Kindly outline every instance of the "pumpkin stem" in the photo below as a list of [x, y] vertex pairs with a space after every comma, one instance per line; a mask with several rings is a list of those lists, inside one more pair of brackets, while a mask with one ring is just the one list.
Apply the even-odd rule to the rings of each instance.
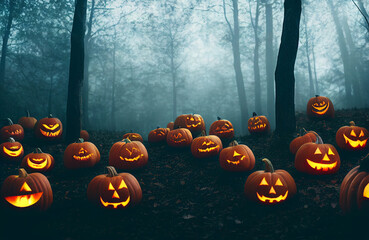
[[48, 118], [53, 118], [52, 114], [50, 113], [48, 116]]
[[127, 145], [127, 143], [131, 143], [132, 141], [128, 138], [126, 138], [121, 141], [125, 142]]
[[265, 164], [265, 172], [269, 172], [273, 173], [274, 172], [274, 168], [270, 160], [266, 158], [263, 158], [262, 160]]
[[229, 145], [229, 147], [231, 147], [239, 145], [237, 141], [236, 140], [232, 141]]
[[351, 121], [349, 122], [350, 126], [355, 126], [355, 122], [353, 121]]
[[37, 153], [43, 153], [41, 149], [39, 148], [35, 148], [34, 152]]
[[157, 126], [157, 129], [161, 128], [159, 127], [161, 126]]
[[28, 174], [24, 168], [20, 168], [19, 171], [19, 178], [24, 178], [28, 176]]
[[[308, 133], [306, 129], [304, 128], [301, 129], [305, 132], [306, 135]], [[301, 133], [300, 131], [300, 135], [303, 135]]]
[[253, 117], [257, 116], [256, 112], [253, 112]]
[[218, 116], [217, 115], [217, 120], [221, 120], [222, 119]]
[[322, 139], [315, 131], [311, 131], [315, 136], [316, 134], [317, 139], [315, 143], [318, 144], [323, 144], [323, 140]]
[[203, 130], [202, 129], [200, 137], [201, 136], [206, 136], [206, 132], [207, 131]]
[[315, 95], [315, 97], [319, 97], [319, 95]]
[[108, 172], [107, 178], [108, 177], [113, 177], [118, 176], [118, 174], [116, 170], [113, 166], [107, 166], [106, 168]]
[[27, 117], [30, 117], [30, 114], [28, 108], [26, 111]]
[[78, 138], [77, 144], [78, 143], [83, 143], [84, 141], [84, 139], [82, 138]]
[[9, 125], [13, 125], [13, 123], [11, 119], [9, 118], [7, 118], [8, 124]]
[[15, 142], [14, 138], [10, 137], [8, 140], [8, 142], [13, 143]]

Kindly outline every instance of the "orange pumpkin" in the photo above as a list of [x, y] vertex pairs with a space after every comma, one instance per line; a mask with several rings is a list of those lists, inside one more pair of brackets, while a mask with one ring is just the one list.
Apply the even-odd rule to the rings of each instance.
[[8, 125], [1, 128], [0, 131], [1, 140], [4, 141], [10, 138], [12, 138], [15, 140], [19, 141], [23, 140], [24, 136], [24, 130], [22, 126], [18, 124], [13, 124], [12, 120], [9, 117], [8, 119], [7, 117]]
[[222, 143], [219, 137], [215, 135], [210, 135], [206, 136], [204, 130], [201, 136], [194, 139], [191, 144], [191, 151], [193, 156], [197, 158], [204, 158], [218, 155], [223, 148]]
[[154, 143], [154, 142], [158, 142], [165, 141], [168, 133], [171, 130], [168, 128], [164, 128], [156, 127], [158, 128], [151, 131], [150, 132], [148, 136], [148, 141]]
[[363, 150], [366, 148], [368, 139], [369, 139], [369, 134], [368, 130], [362, 127], [355, 126], [355, 122], [351, 121], [349, 126], [344, 126], [339, 129], [336, 133], [336, 140], [337, 144], [341, 149], [348, 150], [355, 150], [353, 151]]
[[93, 143], [89, 142], [85, 142], [82, 138], [78, 138], [80, 139], [75, 143], [71, 143], [71, 144], [67, 146], [66, 150], [64, 152], [64, 164], [66, 168], [72, 169], [81, 168], [92, 167], [97, 163], [100, 161], [100, 153], [96, 146]]
[[21, 143], [16, 141], [12, 138], [9, 138], [8, 142], [5, 142], [0, 145], [0, 153], [2, 157], [3, 158], [7, 160], [13, 161], [17, 161], [21, 159], [22, 159], [23, 155], [24, 155], [24, 151], [23, 147]]
[[195, 135], [201, 133], [204, 129], [205, 131], [205, 125], [204, 120], [201, 115], [197, 114], [184, 114], [179, 116], [178, 116], [174, 122], [174, 129], [181, 128], [186, 128], [190, 130], [192, 134], [193, 135]]
[[212, 123], [209, 130], [209, 135], [215, 135], [222, 139], [230, 139], [234, 137], [234, 130], [233, 126], [230, 121], [217, 117], [218, 120]]
[[174, 122], [170, 122], [167, 124], [167, 128], [169, 128], [171, 130], [175, 129], [174, 128]]
[[89, 139], [89, 133], [85, 130], [81, 130], [80, 133], [80, 138], [83, 138], [85, 140], [83, 141], [88, 141]]
[[31, 117], [29, 112], [27, 109], [27, 116], [22, 117], [18, 120], [18, 124], [20, 124], [24, 129], [25, 130], [33, 130], [34, 127], [37, 121], [37, 119], [33, 117]]
[[127, 133], [123, 135], [123, 139], [129, 139], [131, 141], [138, 141], [143, 142], [143, 139], [141, 135], [137, 133]]
[[322, 119], [329, 119], [334, 118], [335, 113], [333, 104], [329, 98], [317, 95], [314, 97], [309, 99], [308, 103], [307, 104], [307, 114], [309, 118]]
[[252, 134], [259, 134], [268, 133], [270, 130], [270, 124], [267, 118], [264, 116], [263, 115], [259, 116], [254, 112], [252, 117], [248, 120], [248, 129], [251, 135]]
[[193, 138], [191, 132], [186, 128], [178, 128], [180, 129], [175, 129], [171, 131], [168, 132], [167, 137], [167, 143], [169, 146], [176, 147], [185, 147], [190, 146], [193, 140]]
[[131, 141], [128, 139], [122, 139], [124, 140], [114, 143], [110, 150], [109, 155], [109, 165], [113, 166], [118, 169], [134, 169], [142, 167], [146, 165], [148, 161], [148, 154], [146, 149], [144, 145], [139, 141]]
[[304, 128], [305, 134], [301, 136], [297, 137], [291, 141], [289, 148], [291, 153], [294, 154], [296, 154], [297, 150], [304, 144], [310, 142], [316, 142], [317, 138], [316, 135], [318, 134], [313, 131], [306, 131]]
[[43, 118], [39, 120], [36, 124], [34, 129], [35, 131], [35, 135], [37, 138], [49, 141], [60, 139], [62, 136], [63, 131], [63, 127], [61, 122], [58, 118], [54, 118], [51, 113], [47, 118]]
[[45, 172], [46, 172], [52, 169], [54, 165], [54, 160], [53, 156], [47, 153], [43, 153], [40, 148], [36, 148], [33, 152], [28, 154], [24, 157], [20, 166], [30, 171]]
[[255, 158], [253, 153], [249, 147], [243, 144], [239, 145], [237, 141], [234, 141], [230, 143], [229, 147], [225, 148], [220, 152], [219, 161], [220, 165], [224, 170], [229, 171], [235, 172], [242, 171], [248, 171], [254, 168], [255, 164]]

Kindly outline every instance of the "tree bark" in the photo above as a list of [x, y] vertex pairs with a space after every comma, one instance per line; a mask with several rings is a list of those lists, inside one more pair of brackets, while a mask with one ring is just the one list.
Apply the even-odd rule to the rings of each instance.
[[275, 63], [274, 58], [273, 35], [273, 11], [272, 4], [267, 3], [265, 6], [266, 29], [266, 43], [265, 41], [266, 47], [266, 69], [267, 91], [267, 108], [268, 116], [271, 120], [272, 118], [271, 125], [274, 126], [275, 112], [275, 100], [274, 77], [274, 65]]
[[177, 116], [177, 98], [176, 79], [177, 81], [176, 74], [176, 70], [174, 60], [174, 45], [173, 38], [171, 38], [170, 47], [170, 64], [171, 72], [173, 96], [173, 120], [175, 120]]
[[298, 48], [299, 36], [299, 28], [301, 13], [301, 0], [285, 0], [284, 5], [284, 16], [282, 33], [275, 74], [276, 92], [276, 132], [279, 134], [287, 134], [292, 133], [296, 130], [295, 109], [294, 97], [295, 87], [294, 67]]
[[[260, 75], [259, 58], [259, 54], [260, 42], [258, 34], [259, 28], [259, 23], [260, 7], [259, 0], [257, 1], [256, 10], [255, 21], [253, 22], [254, 36], [255, 41], [254, 56], [254, 63], [253, 67], [254, 71], [255, 91], [255, 111], [259, 113], [263, 112], [262, 111], [261, 106], [261, 90]], [[251, 14], [251, 8], [250, 10], [250, 16]], [[253, 21], [252, 18], [251, 21]]]
[[76, 0], [72, 31], [71, 34], [71, 55], [70, 59], [69, 80], [68, 90], [67, 109], [67, 119], [66, 138], [67, 142], [72, 142], [79, 138], [81, 127], [81, 114], [82, 97], [81, 92], [83, 83], [84, 71], [84, 46], [85, 28], [86, 16], [87, 0]]
[[309, 83], [309, 96], [312, 97], [315, 95], [314, 92], [314, 85], [313, 81], [311, 65], [310, 58], [309, 44], [309, 40], [307, 28], [307, 22], [305, 12], [303, 8], [303, 19], [304, 23], [305, 41], [305, 46], [307, 61], [308, 65]]
[[315, 88], [316, 94], [319, 95], [319, 86], [317, 76], [316, 66], [316, 62], [314, 50], [314, 41], [312, 41], [312, 50], [313, 64], [314, 72]]
[[116, 109], [115, 98], [115, 91], [116, 73], [116, 33], [115, 31], [114, 40], [115, 38], [113, 45], [113, 60], [112, 85], [111, 105], [111, 127], [114, 132], [116, 129], [116, 118], [115, 113]]

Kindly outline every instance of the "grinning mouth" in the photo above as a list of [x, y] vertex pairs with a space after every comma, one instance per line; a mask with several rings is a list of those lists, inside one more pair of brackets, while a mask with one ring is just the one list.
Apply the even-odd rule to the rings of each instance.
[[266, 124], [262, 124], [260, 125], [259, 125], [251, 127], [251, 130], [262, 129], [266, 127]]
[[94, 153], [90, 153], [90, 154], [83, 156], [73, 155], [73, 158], [80, 161], [84, 161], [90, 159], [93, 154]]
[[40, 163], [36, 163], [38, 164], [32, 162], [28, 157], [27, 159], [27, 163], [29, 167], [36, 169], [41, 169], [45, 167], [46, 167], [47, 163], [47, 162], [46, 158], [43, 162]]
[[321, 115], [327, 112], [327, 111], [329, 107], [329, 101], [327, 104], [321, 107], [319, 107], [311, 106], [313, 107], [312, 112], [313, 112], [317, 114]]
[[257, 196], [260, 201], [265, 202], [266, 202], [268, 199], [269, 203], [273, 203], [274, 201], [278, 202], [282, 201], [286, 199], [288, 194], [288, 189], [285, 194], [286, 195], [281, 195], [275, 198], [272, 198], [264, 196], [265, 195], [260, 196], [258, 192], [257, 195]]
[[137, 157], [131, 158], [123, 158], [121, 155], [120, 158], [121, 160], [131, 162], [136, 161], [141, 157], [143, 157], [143, 154], [139, 155]]
[[5, 200], [14, 206], [17, 207], [23, 208], [24, 207], [28, 207], [38, 202], [41, 197], [43, 193], [44, 192], [40, 192], [38, 193], [30, 194], [28, 195], [12, 196], [5, 197]]
[[312, 161], [308, 159], [307, 160], [306, 158], [307, 162], [311, 168], [318, 170], [326, 171], [331, 170], [336, 167], [337, 163], [338, 162], [330, 163], [332, 164], [317, 163]]
[[185, 139], [181, 139], [179, 140], [172, 140], [176, 143], [179, 143], [187, 141]]
[[40, 130], [41, 134], [47, 137], [54, 137], [59, 135], [60, 131], [60, 128], [58, 131], [54, 132], [49, 132], [43, 131], [41, 128]]
[[105, 202], [100, 196], [100, 200], [104, 207], [113, 206], [115, 208], [119, 208], [117, 207], [121, 205], [123, 207], [127, 206], [127, 205], [130, 201], [130, 196], [128, 196], [127, 200], [122, 202], [115, 203]]
[[242, 156], [239, 160], [235, 161], [229, 160], [226, 161], [230, 164], [232, 164], [236, 165], [240, 164], [240, 161], [244, 160], [245, 156]]
[[364, 141], [356, 140], [357, 141], [352, 140], [345, 136], [345, 134], [343, 134], [344, 138], [346, 143], [349, 143], [350, 146], [354, 148], [358, 147], [360, 144], [360, 147], [365, 147], [366, 143], [368, 139], [362, 140]]
[[218, 145], [214, 147], [211, 147], [203, 149], [199, 148], [198, 151], [201, 152], [210, 152], [214, 150], [219, 149], [219, 146]]
[[7, 149], [4, 145], [3, 150], [4, 152], [10, 156], [15, 157], [19, 156], [21, 153], [23, 149], [22, 145], [18, 150], [11, 150]]
[[17, 135], [22, 133], [22, 131], [18, 129], [16, 130], [8, 133], [11, 135]]

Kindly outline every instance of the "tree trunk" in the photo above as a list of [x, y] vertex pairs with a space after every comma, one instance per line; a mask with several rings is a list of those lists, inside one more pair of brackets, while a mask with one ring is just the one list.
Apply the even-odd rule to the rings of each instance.
[[[259, 24], [260, 6], [259, 1], [257, 1], [255, 20], [255, 21], [253, 25], [254, 33], [255, 44], [254, 53], [254, 62], [253, 69], [254, 67], [255, 92], [255, 111], [259, 113], [261, 113], [262, 112], [261, 107], [261, 87], [260, 78], [259, 57], [259, 51], [260, 43], [258, 34], [259, 28], [258, 22]], [[250, 12], [251, 14], [251, 9]]]
[[295, 86], [294, 67], [298, 48], [299, 36], [299, 27], [301, 12], [301, 0], [285, 0], [284, 5], [284, 16], [282, 33], [275, 74], [276, 92], [276, 132], [279, 134], [286, 134], [294, 132], [296, 130], [295, 109], [294, 96]]
[[312, 74], [310, 58], [309, 49], [309, 40], [307, 28], [307, 22], [305, 12], [303, 8], [304, 31], [305, 29], [305, 41], [306, 39], [305, 46], [306, 54], [308, 66], [309, 82], [309, 96], [310, 98], [314, 96], [314, 86]]
[[266, 53], [265, 51], [266, 57], [266, 69], [267, 91], [267, 108], [268, 116], [271, 120], [271, 125], [274, 126], [275, 112], [275, 105], [274, 72], [275, 63], [274, 59], [273, 36], [273, 11], [272, 4], [266, 4], [265, 7], [266, 29]]
[[113, 60], [112, 85], [111, 105], [111, 115], [110, 113], [111, 119], [111, 127], [114, 132], [116, 129], [116, 121], [115, 110], [116, 112], [115, 105], [115, 91], [116, 73], [116, 31], [115, 33], [113, 47]]
[[170, 49], [171, 53], [170, 57], [171, 63], [170, 68], [171, 66], [171, 72], [173, 92], [173, 120], [175, 120], [177, 116], [177, 99], [176, 82], [176, 71], [174, 61], [174, 47], [173, 38], [170, 44]]
[[312, 46], [311, 44], [312, 50], [313, 64], [314, 72], [315, 88], [315, 92], [318, 96], [319, 94], [319, 88], [317, 76], [316, 66], [316, 62], [314, 50], [314, 41], [312, 41]]
[[69, 80], [68, 90], [67, 109], [67, 119], [66, 138], [67, 142], [72, 142], [79, 138], [81, 127], [81, 106], [82, 104], [81, 91], [83, 83], [84, 71], [84, 46], [85, 28], [86, 16], [87, 0], [76, 0], [72, 31], [71, 34], [71, 55], [70, 59]]
[[52, 102], [53, 86], [53, 76], [54, 75], [50, 74], [50, 83], [49, 90], [48, 105], [48, 113], [47, 115], [54, 113], [52, 111]]

